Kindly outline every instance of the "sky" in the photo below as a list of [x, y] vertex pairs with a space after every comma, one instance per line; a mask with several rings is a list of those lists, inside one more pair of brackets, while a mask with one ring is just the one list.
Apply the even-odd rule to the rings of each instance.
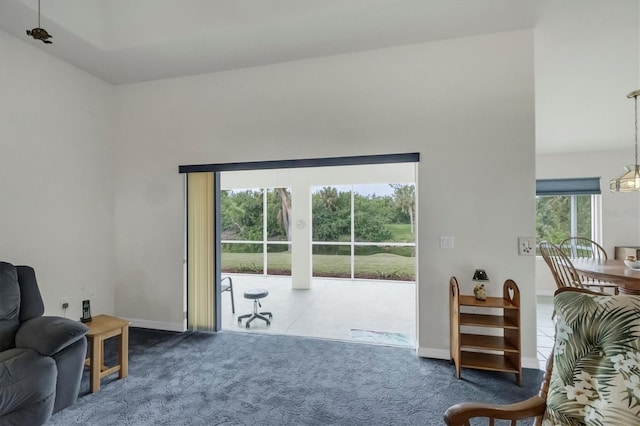
[[[354, 185], [355, 192], [361, 195], [370, 195], [374, 194], [379, 196], [392, 195], [394, 190], [387, 184], [361, 184], [359, 185]], [[340, 192], [345, 192], [351, 190], [351, 185], [330, 185], [336, 188]], [[324, 186], [319, 186], [315, 187], [312, 187], [312, 193], [315, 193], [321, 190]]]
[[[393, 195], [393, 188], [387, 183], [382, 183], [378, 184], [362, 184], [354, 185], [354, 189], [357, 194], [364, 195], [370, 195], [374, 194], [380, 196]], [[340, 192], [345, 192], [351, 190], [351, 185], [325, 185], [321, 186], [312, 186], [312, 193], [316, 193], [320, 191], [323, 187], [328, 186], [335, 187]], [[249, 189], [235, 189], [231, 192], [241, 192]], [[256, 190], [255, 188], [250, 190]]]

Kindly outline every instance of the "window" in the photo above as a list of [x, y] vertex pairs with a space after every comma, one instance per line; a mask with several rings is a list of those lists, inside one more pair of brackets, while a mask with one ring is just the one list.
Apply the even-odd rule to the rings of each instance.
[[250, 189], [224, 190], [220, 194], [222, 238], [221, 268], [223, 272], [278, 275], [291, 275], [291, 225], [290, 221], [291, 205], [291, 193], [289, 188], [254, 188]]
[[384, 184], [367, 184], [312, 187], [312, 260], [314, 277], [330, 277], [415, 281], [415, 184]]
[[582, 237], [591, 239], [599, 242], [601, 238], [600, 233], [600, 193], [599, 178], [582, 178], [578, 179], [560, 179], [538, 180], [536, 187], [536, 242], [547, 241], [557, 244], [570, 237]]
[[570, 237], [582, 237], [592, 239], [592, 232], [591, 201], [593, 196], [587, 195], [572, 195], [568, 196], [539, 196], [536, 200], [536, 232], [538, 241], [548, 241], [557, 244]]

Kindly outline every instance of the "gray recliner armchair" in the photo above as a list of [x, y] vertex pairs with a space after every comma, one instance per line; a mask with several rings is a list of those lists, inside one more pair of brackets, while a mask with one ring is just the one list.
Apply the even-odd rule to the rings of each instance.
[[45, 423], [51, 415], [73, 404], [77, 399], [86, 355], [87, 343], [85, 335], [88, 329], [84, 324], [66, 318], [43, 316], [44, 306], [38, 286], [33, 268], [26, 266], [15, 266], [6, 262], [0, 262], [0, 425], [35, 425]]

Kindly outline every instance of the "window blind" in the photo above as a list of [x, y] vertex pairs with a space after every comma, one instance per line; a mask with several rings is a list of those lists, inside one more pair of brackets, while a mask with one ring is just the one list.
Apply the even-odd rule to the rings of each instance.
[[215, 206], [214, 202], [215, 173], [187, 173], [187, 318], [189, 330], [217, 331], [216, 299], [215, 286], [216, 277], [215, 248]]
[[536, 196], [580, 195], [601, 194], [600, 183], [600, 177], [589, 177], [585, 178], [546, 179], [540, 179], [536, 180]]

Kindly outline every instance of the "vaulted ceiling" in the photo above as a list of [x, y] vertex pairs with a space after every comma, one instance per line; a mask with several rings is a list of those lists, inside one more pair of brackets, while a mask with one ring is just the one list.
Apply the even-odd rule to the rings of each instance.
[[42, 26], [53, 35], [53, 45], [48, 45], [26, 38], [25, 30], [37, 26], [37, 0], [1, 0], [0, 5], [0, 29], [32, 43], [36, 46], [109, 82], [118, 84], [205, 73], [387, 47], [397, 45], [533, 27], [535, 1], [529, 0], [41, 0]]

